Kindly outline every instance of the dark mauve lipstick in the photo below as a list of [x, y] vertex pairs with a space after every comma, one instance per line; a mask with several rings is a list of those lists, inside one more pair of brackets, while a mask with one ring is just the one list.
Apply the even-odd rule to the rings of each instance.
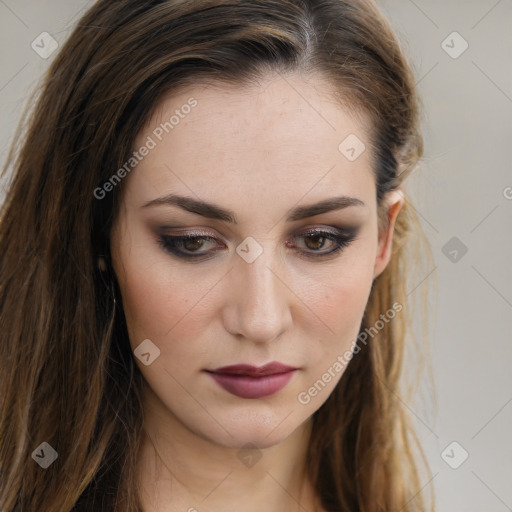
[[211, 370], [205, 370], [222, 388], [236, 396], [243, 398], [260, 398], [272, 395], [283, 389], [298, 369], [278, 362], [272, 362], [260, 367], [246, 364], [233, 365], [221, 367]]

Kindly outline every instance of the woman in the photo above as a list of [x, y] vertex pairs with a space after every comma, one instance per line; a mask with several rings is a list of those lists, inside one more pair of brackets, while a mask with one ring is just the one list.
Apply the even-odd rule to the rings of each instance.
[[183, 1], [99, 0], [88, 10], [50, 67], [18, 158], [14, 160], [12, 183], [3, 206], [0, 231], [1, 337], [0, 510], [108, 511], [259, 511], [426, 511], [402, 402], [397, 399], [408, 312], [403, 269], [411, 264], [405, 243], [415, 219], [400, 187], [423, 153], [414, 79], [391, 28], [372, 1]]

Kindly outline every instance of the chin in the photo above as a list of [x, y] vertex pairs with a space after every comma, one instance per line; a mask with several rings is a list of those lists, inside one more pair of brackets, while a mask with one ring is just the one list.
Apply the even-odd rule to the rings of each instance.
[[287, 439], [292, 432], [277, 434], [258, 431], [251, 432], [246, 429], [240, 429], [240, 431], [232, 432], [232, 436], [225, 434], [221, 436], [208, 437], [208, 440], [213, 443], [226, 448], [239, 450], [252, 448], [253, 449], [263, 449], [278, 445]]
[[216, 422], [211, 422], [219, 427], [214, 430], [206, 431], [202, 429], [201, 436], [206, 437], [212, 442], [227, 448], [243, 448], [250, 444], [261, 449], [272, 447], [285, 441], [308, 417], [298, 417], [296, 413], [288, 414], [292, 409], [287, 410], [283, 408], [276, 413], [274, 408], [264, 411], [259, 408], [247, 407], [229, 415], [214, 415], [224, 428], [220, 427]]

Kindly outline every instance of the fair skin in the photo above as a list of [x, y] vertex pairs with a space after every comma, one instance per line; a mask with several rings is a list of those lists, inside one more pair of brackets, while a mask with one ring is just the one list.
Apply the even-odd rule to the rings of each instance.
[[[217, 512], [231, 510], [278, 512], [285, 510], [322, 511], [318, 499], [304, 474], [313, 413], [325, 402], [344, 372], [343, 367], [308, 404], [298, 400], [350, 346], [357, 336], [373, 279], [381, 273], [389, 261], [394, 222], [404, 200], [399, 191], [387, 195], [389, 226], [378, 232], [376, 192], [365, 118], [352, 116], [329, 96], [327, 84], [319, 79], [295, 74], [269, 75], [257, 86], [197, 85], [165, 99], [135, 141], [138, 149], [151, 135], [158, 143], [125, 180], [122, 207], [112, 233], [112, 258], [121, 293], [132, 350], [148, 338], [161, 352], [148, 366], [135, 357], [146, 383], [143, 393], [145, 442], [141, 451], [139, 475], [145, 512], [182, 511]], [[220, 387], [204, 370], [241, 363], [259, 366], [275, 360], [298, 369], [282, 390], [262, 398], [240, 398]], [[232, 212], [237, 222], [208, 218], [169, 204], [142, 205], [171, 193], [213, 203]], [[355, 197], [360, 203], [297, 220], [287, 220], [289, 210], [339, 196]], [[207, 254], [196, 260], [181, 259], [158, 244], [159, 237], [200, 231], [214, 240], [192, 240], [179, 246], [183, 252]], [[151, 132], [192, 97], [199, 103], [159, 142]], [[329, 238], [303, 234], [310, 229], [331, 231], [353, 229], [354, 239], [338, 253], [314, 258], [315, 253], [325, 254], [338, 245]], [[350, 133], [367, 142], [365, 152], [351, 162], [337, 148]], [[236, 250], [250, 236], [263, 251], [249, 264]], [[253, 453], [255, 462], [245, 462], [247, 453]]]

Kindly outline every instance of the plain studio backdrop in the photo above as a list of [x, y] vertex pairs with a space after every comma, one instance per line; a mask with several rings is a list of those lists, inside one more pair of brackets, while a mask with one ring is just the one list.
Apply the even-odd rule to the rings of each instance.
[[[425, 153], [422, 166], [409, 177], [405, 188], [411, 197], [433, 250], [435, 262], [410, 292], [418, 293], [437, 274], [438, 292], [431, 295], [432, 315], [429, 326], [435, 395], [431, 391], [418, 393], [416, 399], [406, 401], [431, 467], [438, 512], [512, 512], [512, 371], [512, 169], [512, 0], [384, 0], [379, 3], [395, 29], [413, 66], [424, 107], [423, 122]], [[63, 42], [83, 12], [93, 2], [82, 0], [0, 0], [0, 161], [3, 165], [18, 121], [29, 94], [55, 55], [53, 47]], [[428, 389], [426, 372], [420, 390]], [[5, 192], [0, 182], [0, 202]]]

